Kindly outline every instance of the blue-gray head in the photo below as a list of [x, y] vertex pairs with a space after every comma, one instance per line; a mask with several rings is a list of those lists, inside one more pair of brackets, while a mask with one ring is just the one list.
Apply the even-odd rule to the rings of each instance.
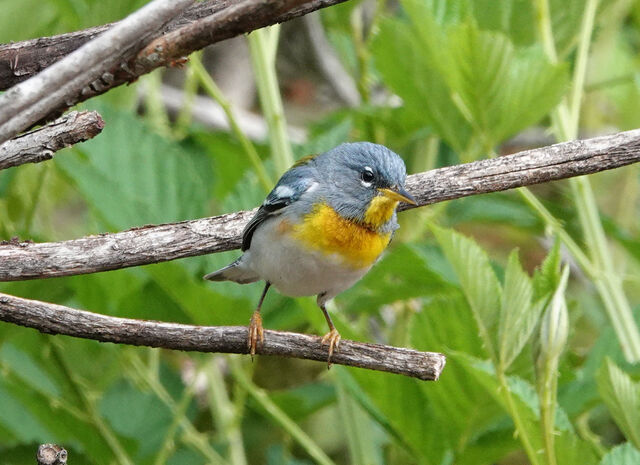
[[395, 153], [384, 146], [367, 142], [342, 144], [314, 159], [319, 173], [326, 176], [322, 181], [324, 189], [323, 194], [327, 203], [343, 217], [367, 224], [377, 230], [394, 217], [396, 207], [399, 201], [415, 204], [415, 200], [405, 189], [406, 169], [403, 160]]

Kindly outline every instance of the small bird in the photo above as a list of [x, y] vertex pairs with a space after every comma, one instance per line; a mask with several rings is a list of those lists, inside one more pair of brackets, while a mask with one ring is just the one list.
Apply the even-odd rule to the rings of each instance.
[[316, 295], [318, 304], [329, 326], [329, 331], [322, 339], [322, 344], [328, 344], [328, 363], [335, 350], [339, 350], [340, 336], [326, 308], [326, 302], [353, 285], [367, 273], [388, 245], [397, 227], [396, 208], [400, 201], [416, 205], [416, 201], [405, 189], [406, 169], [403, 160], [395, 153], [383, 146], [367, 142], [344, 143], [320, 155], [304, 157], [292, 166], [280, 179], [244, 230], [242, 244], [243, 255], [231, 264], [203, 277], [212, 281], [232, 281], [243, 284], [264, 280], [266, 284], [249, 325], [248, 349], [253, 357], [264, 338], [260, 309], [269, 288], [273, 286], [282, 294], [295, 297]]

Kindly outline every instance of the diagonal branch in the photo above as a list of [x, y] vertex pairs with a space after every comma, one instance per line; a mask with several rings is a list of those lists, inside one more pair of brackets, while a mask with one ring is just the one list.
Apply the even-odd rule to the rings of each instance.
[[54, 153], [66, 147], [91, 139], [100, 133], [104, 126], [104, 122], [99, 114], [94, 111], [88, 111], [78, 112], [74, 111], [67, 114], [47, 125], [16, 137], [0, 145], [0, 170], [28, 163], [37, 163], [53, 158]]
[[[47, 99], [28, 109], [28, 113], [4, 127], [4, 118], [15, 115], [15, 111], [5, 111], [0, 96], [0, 143], [7, 138], [6, 134], [24, 129], [42, 119], [48, 120], [58, 115], [73, 105], [123, 84], [133, 82], [143, 75], [158, 67], [169, 65], [194, 51], [209, 45], [259, 28], [288, 20], [346, 0], [246, 0], [235, 2], [227, 0], [210, 0], [192, 6], [163, 28], [162, 24], [176, 14], [169, 16], [149, 30], [140, 29], [138, 34], [126, 40], [119, 40], [119, 45], [100, 46], [98, 41], [104, 44], [104, 36], [111, 35], [121, 37], [115, 30], [129, 30], [125, 25], [133, 16], [142, 13], [142, 9], [120, 22], [73, 33], [14, 44], [0, 45], [0, 90], [13, 83], [24, 81], [24, 77], [41, 71], [39, 75], [21, 84], [26, 84], [34, 79], [43, 80], [44, 73], [51, 72], [44, 83], [48, 84], [59, 74], [71, 72], [74, 78], [50, 94], [46, 93]], [[62, 66], [60, 59], [71, 52], [64, 60], [77, 53], [80, 46], [93, 48], [100, 56], [100, 60], [95, 57], [72, 66]], [[177, 14], [190, 1], [180, 0], [180, 5], [175, 0], [173, 8]], [[5, 104], [18, 105], [14, 97], [5, 97]], [[87, 64], [92, 60], [98, 65], [91, 67]], [[14, 91], [16, 86], [6, 93]], [[49, 71], [55, 67], [56, 72]]]
[[[242, 230], [254, 211], [242, 211], [224, 215], [156, 226], [146, 226], [112, 234], [105, 234], [60, 242], [42, 243], [22, 242], [15, 240], [0, 243], [0, 281], [14, 281], [92, 273], [160, 262], [187, 257], [231, 250], [240, 247]], [[574, 141], [522, 152], [507, 156], [438, 169], [408, 176], [407, 187], [422, 206], [456, 198], [499, 191], [612, 169], [640, 161], [640, 129], [581, 141]]]
[[[74, 309], [59, 305], [0, 294], [0, 320], [35, 329], [48, 334], [59, 334], [105, 342], [120, 343], [141, 346], [159, 347], [177, 350], [207, 352], [237, 353], [248, 354], [247, 342], [248, 332], [247, 327], [236, 326], [220, 327], [197, 326], [112, 317]], [[439, 353], [425, 352], [376, 344], [368, 344], [342, 339], [339, 351], [332, 354], [332, 363], [365, 368], [410, 376], [423, 380], [437, 380], [445, 365], [445, 356]], [[263, 347], [259, 347], [258, 354], [290, 357], [327, 362], [327, 346], [322, 344], [320, 337], [294, 333], [266, 330]]]
[[154, 0], [113, 27], [37, 75], [13, 87], [0, 96], [0, 143], [4, 142], [37, 122], [54, 111], [67, 108], [78, 102], [73, 96], [79, 96], [84, 88], [121, 62], [122, 58], [136, 53], [160, 27], [191, 4], [194, 0]]

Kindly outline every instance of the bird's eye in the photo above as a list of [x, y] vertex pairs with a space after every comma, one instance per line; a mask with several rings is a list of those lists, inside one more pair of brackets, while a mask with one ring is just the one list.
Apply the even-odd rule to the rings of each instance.
[[369, 167], [365, 167], [361, 174], [361, 179], [363, 183], [367, 185], [371, 185], [375, 178], [375, 177], [371, 168]]

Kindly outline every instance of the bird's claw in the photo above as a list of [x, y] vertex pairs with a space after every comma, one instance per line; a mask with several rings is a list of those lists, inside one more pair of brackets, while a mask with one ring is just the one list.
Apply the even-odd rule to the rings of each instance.
[[341, 337], [338, 331], [334, 327], [331, 331], [324, 335], [321, 341], [322, 344], [328, 344], [329, 346], [327, 364], [328, 370], [331, 366], [331, 360], [334, 350], [338, 351]]
[[248, 337], [247, 346], [249, 349], [250, 354], [252, 358], [256, 353], [256, 349], [259, 341], [260, 345], [262, 345], [264, 341], [264, 337], [262, 321], [261, 314], [257, 311], [255, 311], [251, 318], [248, 330]]

